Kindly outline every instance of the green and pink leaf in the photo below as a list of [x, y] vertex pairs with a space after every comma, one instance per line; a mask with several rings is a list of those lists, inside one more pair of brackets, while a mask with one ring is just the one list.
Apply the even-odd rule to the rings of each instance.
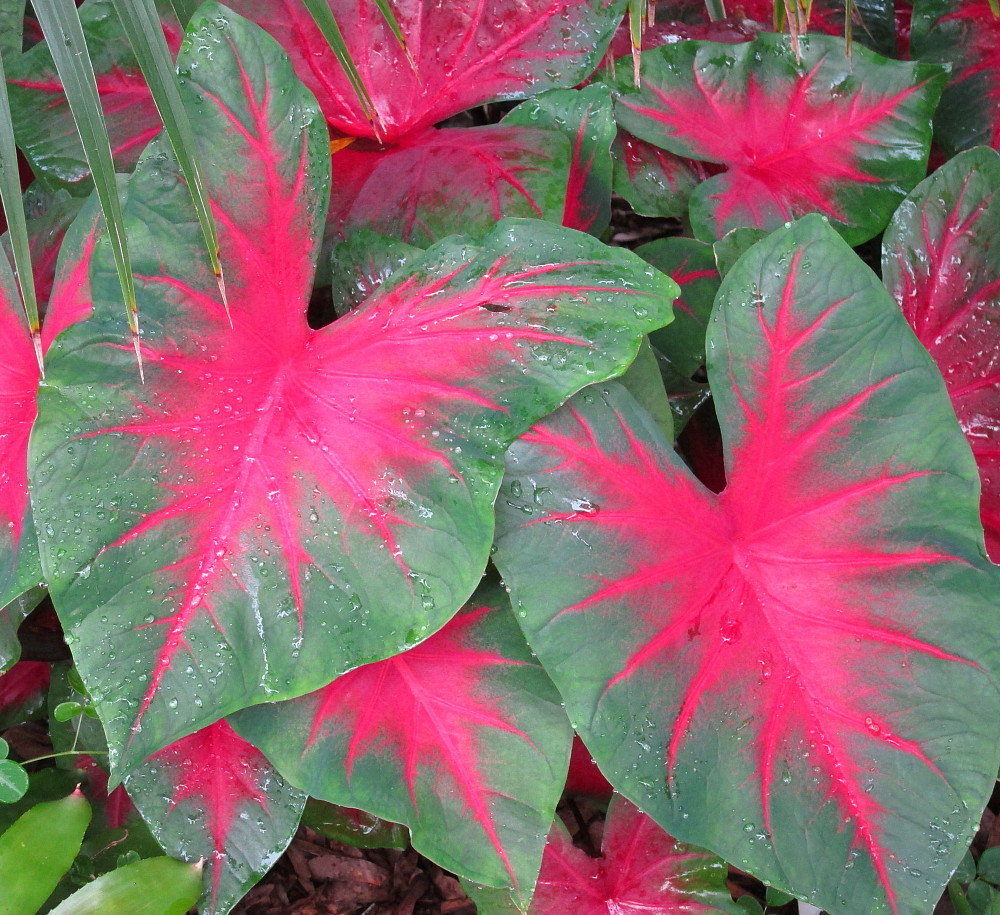
[[740, 225], [769, 229], [811, 212], [823, 213], [850, 243], [859, 244], [881, 231], [907, 190], [924, 176], [931, 133], [931, 120], [943, 83], [943, 73], [933, 65], [889, 61], [859, 47], [847, 58], [841, 41], [817, 34], [802, 37], [797, 58], [787, 37], [762, 33], [754, 42], [732, 45], [707, 42], [685, 42], [644, 52], [642, 89], [633, 88], [630, 75], [619, 73], [616, 112], [620, 125], [634, 135], [678, 155], [722, 165], [726, 169], [698, 185], [691, 194], [690, 217], [697, 237], [711, 242]]
[[[571, 717], [598, 763], [624, 793], [674, 834], [835, 913], [898, 913], [922, 907], [951, 874], [992, 785], [998, 750], [994, 721], [998, 635], [991, 605], [999, 579], [982, 554], [975, 466], [939, 375], [881, 284], [817, 216], [773, 233], [743, 256], [723, 281], [708, 332], [709, 374], [725, 438], [728, 485], [718, 497], [697, 482], [650, 420], [613, 386], [592, 388], [513, 445], [498, 508], [497, 564], [512, 592], [530, 643], [566, 700]], [[820, 862], [806, 851], [816, 844], [826, 849]]]
[[994, 241], [1000, 234], [1000, 157], [990, 149], [975, 149], [958, 155], [916, 188], [896, 212], [883, 240], [883, 278], [918, 337], [936, 361], [944, 377], [957, 416], [975, 455], [982, 483], [981, 512], [988, 554], [994, 562], [1000, 562], [1000, 261]]
[[[325, 122], [278, 46], [254, 25], [207, 5], [190, 27], [179, 65], [199, 61], [181, 90], [191, 107], [206, 187], [216, 214], [230, 305], [223, 307], [184, 188], [165, 140], [154, 141], [129, 182], [125, 221], [136, 230], [131, 247], [143, 325], [144, 385], [121, 341], [117, 279], [109, 255], [99, 243], [93, 273], [93, 317], [62, 334], [52, 352], [33, 443], [34, 479], [46, 575], [81, 674], [103, 718], [116, 775], [179, 738], [249, 705], [310, 693], [346, 670], [408, 648], [444, 625], [472, 593], [488, 558], [503, 450], [512, 439], [587, 383], [620, 372], [634, 356], [642, 334], [666, 322], [676, 287], [627, 251], [611, 252], [593, 238], [545, 223], [502, 222], [480, 243], [443, 241], [397, 273], [366, 302], [328, 327], [310, 329], [305, 316], [323, 227], [330, 161]], [[66, 494], [93, 507], [80, 522], [62, 510]]]
[[554, 813], [566, 777], [571, 733], [558, 693], [530, 654], [503, 592], [496, 585], [478, 592], [468, 607], [431, 638], [402, 654], [349, 672], [314, 694], [275, 705], [263, 705], [237, 714], [232, 721], [241, 734], [261, 748], [287, 778], [313, 795], [343, 805], [360, 807], [382, 818], [409, 825], [414, 847], [444, 867], [491, 886], [511, 886], [518, 897], [529, 899], [539, 867], [546, 829]]

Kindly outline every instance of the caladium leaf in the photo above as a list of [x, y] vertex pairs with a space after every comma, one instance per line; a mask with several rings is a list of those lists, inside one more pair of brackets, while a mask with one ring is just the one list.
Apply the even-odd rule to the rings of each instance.
[[126, 789], [158, 841], [170, 855], [188, 861], [206, 860], [204, 887], [199, 910], [210, 915], [227, 913], [277, 860], [294, 836], [307, 796], [283, 780], [258, 750], [239, 737], [225, 721], [220, 721], [161, 750], [126, 780]]
[[[419, 248], [362, 228], [331, 249], [330, 264], [331, 307], [335, 315], [340, 316], [361, 304], [379, 288], [392, 274], [418, 257], [423, 252]], [[317, 322], [311, 319], [310, 323], [317, 327]]]
[[955, 157], [914, 190], [894, 216], [883, 240], [883, 278], [918, 337], [934, 358], [944, 376], [956, 412], [976, 458], [982, 483], [981, 515], [986, 535], [986, 547], [993, 561], [1000, 563], [1000, 255], [994, 243], [1000, 232], [1000, 155], [989, 149], [975, 149]]
[[612, 179], [611, 145], [616, 133], [612, 104], [608, 87], [601, 85], [594, 85], [578, 90], [553, 90], [520, 104], [504, 118], [504, 124], [542, 127], [564, 133], [572, 146], [561, 224], [599, 237], [610, 223]]
[[934, 121], [935, 138], [947, 157], [959, 150], [981, 145], [1000, 147], [1000, 20], [994, 16], [988, 0], [916, 0], [913, 7], [911, 46], [912, 55], [923, 60], [951, 64], [952, 70]]
[[619, 795], [611, 803], [605, 823], [600, 858], [593, 858], [575, 846], [562, 823], [557, 820], [551, 829], [536, 890], [527, 915], [544, 915], [571, 911], [580, 915], [640, 915], [651, 912], [680, 913], [687, 915], [737, 914], [745, 911], [734, 903], [726, 886], [727, 864], [711, 854], [678, 842], [669, 835], [651, 818]]
[[[29, 503], [27, 459], [29, 435], [36, 415], [36, 397], [40, 373], [23, 306], [8, 258], [0, 247], [0, 336], [5, 342], [4, 358], [0, 362], [0, 609], [0, 672], [16, 660], [20, 651], [15, 634], [20, 623], [44, 596], [35, 530]], [[42, 332], [42, 349], [46, 352], [56, 332], [79, 317], [74, 303], [78, 301], [80, 284], [85, 280], [96, 215], [93, 205], [81, 219], [63, 258], [52, 300], [48, 300], [53, 287], [54, 262], [68, 224], [78, 205], [57, 195], [50, 199], [39, 192], [26, 194], [29, 236], [39, 298], [46, 317]]]
[[345, 805], [361, 807], [379, 817], [409, 825], [414, 847], [443, 866], [485, 885], [511, 886], [525, 904], [530, 897], [541, 859], [546, 834], [565, 781], [572, 734], [557, 691], [529, 653], [505, 595], [496, 584], [478, 592], [467, 608], [431, 638], [402, 654], [349, 672], [313, 694], [287, 702], [250, 708], [231, 719], [240, 733], [261, 748], [286, 777], [312, 795]]
[[681, 217], [687, 214], [690, 195], [696, 185], [710, 176], [703, 163], [683, 158], [637, 138], [620, 129], [614, 143], [613, 190], [627, 200], [636, 212], [642, 215], [664, 217]]
[[[46, 43], [40, 42], [6, 68], [16, 137], [34, 172], [77, 193], [85, 194], [90, 192], [89, 170], [72, 115]], [[162, 129], [160, 118], [110, 0], [89, 0], [79, 9], [88, 50], [92, 58], [115, 163], [121, 171], [131, 170], [143, 149]], [[170, 12], [168, 4], [164, 4], [162, 22], [168, 46], [173, 54], [179, 47], [183, 30]]]
[[658, 239], [635, 250], [641, 257], [677, 282], [682, 292], [674, 304], [675, 310], [674, 333], [652, 332], [650, 341], [657, 354], [664, 383], [675, 417], [679, 420], [677, 432], [709, 395], [708, 386], [698, 374], [705, 363], [705, 334], [714, 299], [720, 280], [711, 246], [693, 239], [679, 238]]
[[230, 7], [265, 27], [289, 53], [298, 74], [316, 96], [330, 124], [344, 134], [393, 142], [467, 109], [491, 100], [522, 98], [545, 89], [571, 87], [592, 73], [624, 12], [625, 0], [502, 0], [485, 5], [471, 0], [455, 0], [444, 5], [430, 0], [397, 0], [391, 5], [413, 60], [412, 66], [374, 0], [330, 0], [330, 7], [343, 32], [347, 47], [374, 104], [376, 125], [369, 122], [335, 57], [303, 5], [296, 0], [233, 0]]
[[[345, 670], [408, 648], [444, 624], [471, 594], [487, 561], [504, 448], [514, 437], [589, 381], [620, 373], [634, 355], [642, 334], [667, 321], [676, 286], [629, 252], [612, 252], [591, 237], [543, 223], [503, 222], [478, 246], [461, 239], [443, 242], [398, 273], [365, 304], [333, 324], [315, 331], [306, 322], [306, 306], [323, 223], [329, 160], [325, 122], [274, 41], [241, 18], [208, 5], [192, 23], [178, 65], [192, 74], [181, 87], [191, 105], [207, 189], [216, 212], [230, 301], [228, 317], [205, 261], [187, 198], [164, 140], [156, 140], [130, 180], [126, 212], [143, 320], [144, 386], [120, 346], [116, 280], [108, 256], [99, 250], [92, 275], [94, 315], [61, 336], [51, 355], [33, 440], [37, 517], [47, 578], [81, 674], [102, 715], [116, 775], [176, 739], [247, 705], [310, 693]], [[64, 510], [67, 495], [81, 505], [80, 519]]]
[[755, 41], [736, 45], [702, 42], [684, 42], [642, 53], [642, 89], [634, 89], [629, 75], [619, 71], [616, 112], [620, 125], [638, 137], [679, 155], [724, 165], [726, 170], [695, 187], [690, 200], [690, 217], [696, 236], [711, 242], [735, 227], [746, 226], [771, 229], [807, 212], [822, 212], [851, 244], [859, 244], [880, 232], [902, 198], [924, 175], [931, 134], [931, 119], [943, 85], [943, 73], [936, 65], [886, 60], [859, 46], [848, 59], [841, 40], [819, 35], [802, 36], [798, 61], [787, 37], [763, 33]]
[[39, 375], [39, 369], [24, 310], [10, 264], [4, 252], [0, 249], [0, 335], [5, 342], [5, 354], [0, 363], [0, 607], [8, 605], [42, 579], [28, 497], [27, 460], [28, 440], [35, 414], [35, 401]]
[[503, 216], [542, 218], [560, 224], [572, 159], [571, 141], [561, 131], [501, 124], [478, 128], [432, 128], [412, 134], [391, 149], [356, 142], [334, 154], [333, 167], [336, 180], [332, 186], [329, 233], [343, 238], [363, 227], [422, 247], [453, 234], [483, 235]]
[[936, 368], [880, 282], [819, 217], [807, 217], [754, 246], [724, 278], [709, 331], [709, 374], [726, 444], [727, 488], [717, 497], [699, 484], [648, 420], [612, 385], [589, 389], [514, 445], [498, 505], [497, 564], [512, 593], [530, 643], [559, 689], [580, 735], [616, 787], [677, 837], [708, 848], [760, 878], [836, 913], [926, 911], [963, 853], [997, 773], [997, 572], [982, 556], [975, 466]]
[[50, 666], [47, 662], [33, 661], [19, 661], [4, 673], [0, 673], [0, 730], [25, 721], [43, 706], [48, 691], [50, 672]]

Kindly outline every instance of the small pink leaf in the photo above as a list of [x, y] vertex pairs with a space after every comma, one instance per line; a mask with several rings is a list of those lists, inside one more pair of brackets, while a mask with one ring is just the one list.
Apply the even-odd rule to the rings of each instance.
[[44, 705], [49, 684], [51, 666], [48, 662], [32, 661], [18, 661], [8, 670], [0, 675], [0, 730], [26, 721]]
[[410, 825], [413, 846], [438, 863], [478, 882], [496, 886], [511, 885], [518, 897], [528, 898], [538, 870], [545, 830], [551, 819], [565, 780], [571, 732], [557, 693], [529, 653], [503, 593], [495, 586], [477, 593], [466, 609], [436, 634], [408, 652], [346, 673], [322, 690], [296, 700], [247, 710], [232, 719], [241, 733], [259, 745], [285, 775], [313, 795], [343, 805], [360, 807], [382, 818]]
[[1000, 156], [988, 149], [976, 149], [956, 156], [913, 191], [895, 214], [883, 241], [883, 278], [920, 340], [934, 357], [944, 377], [958, 418], [976, 457], [982, 483], [981, 516], [985, 530], [987, 551], [994, 562], [1000, 563], [1000, 261], [994, 241], [1000, 236]]
[[819, 35], [802, 36], [798, 60], [787, 37], [762, 33], [754, 42], [734, 45], [687, 41], [643, 53], [643, 87], [636, 91], [629, 75], [619, 74], [616, 110], [620, 125], [637, 136], [678, 155], [723, 164], [727, 170], [698, 185], [691, 194], [690, 215], [697, 237], [711, 242], [737, 226], [772, 228], [811, 211], [824, 214], [849, 242], [856, 245], [881, 231], [904, 194], [924, 176], [932, 116], [944, 78], [937, 66], [886, 60], [859, 46], [847, 59], [842, 41]]
[[307, 796], [284, 781], [257, 749], [240, 738], [225, 721], [220, 721], [163, 749], [128, 778], [124, 786], [158, 841], [169, 854], [188, 861], [206, 860], [205, 887], [199, 910], [210, 915], [225, 913], [258, 881], [284, 851], [294, 834]]
[[550, 832], [536, 889], [528, 915], [550, 915], [570, 911], [577, 915], [650, 915], [656, 913], [683, 915], [737, 914], [746, 911], [734, 903], [726, 886], [727, 868], [725, 863], [709, 853], [684, 845], [671, 837], [650, 817], [642, 813], [620, 795], [612, 800], [605, 823], [601, 858], [592, 858], [573, 844], [562, 823], [557, 820]]

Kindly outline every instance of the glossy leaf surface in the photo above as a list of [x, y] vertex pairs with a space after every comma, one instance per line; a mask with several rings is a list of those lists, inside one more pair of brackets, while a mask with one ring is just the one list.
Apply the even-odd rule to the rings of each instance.
[[52, 915], [104, 915], [121, 912], [131, 915], [183, 915], [197, 902], [200, 888], [201, 867], [197, 864], [185, 864], [168, 857], [159, 856], [125, 865], [99, 877], [79, 890], [52, 910]]
[[620, 790], [677, 837], [711, 849], [753, 875], [837, 913], [924, 911], [957, 864], [996, 776], [997, 573], [981, 555], [975, 466], [938, 372], [879, 281], [819, 217], [808, 217], [754, 246], [724, 278], [708, 333], [709, 374], [725, 440], [728, 486], [718, 497], [699, 484], [650, 422], [616, 389], [599, 385], [535, 428], [510, 450], [508, 481], [500, 491], [496, 562], [512, 592], [530, 643], [566, 700], [570, 716], [598, 763]]
[[683, 845], [672, 838], [650, 817], [642, 813], [620, 795], [612, 800], [605, 824], [600, 858], [593, 858], [575, 846], [562, 823], [557, 820], [550, 833], [535, 894], [527, 915], [546, 915], [571, 911], [580, 915], [644, 915], [648, 913], [676, 913], [685, 915], [736, 914], [744, 911], [734, 903], [726, 886], [727, 865], [711, 854]]
[[994, 562], [1000, 562], [1000, 256], [995, 243], [1000, 234], [1000, 156], [991, 150], [979, 149], [960, 154], [915, 189], [894, 216], [883, 242], [883, 278], [918, 337], [934, 358], [944, 376], [956, 412], [976, 458], [982, 483], [981, 515], [986, 534], [986, 549]]
[[27, 720], [44, 705], [49, 683], [50, 666], [47, 662], [34, 661], [19, 661], [4, 673], [0, 673], [0, 730]]
[[[307, 326], [306, 307], [322, 226], [329, 158], [325, 123], [275, 43], [253, 25], [208, 6], [194, 22], [179, 63], [200, 62], [185, 84], [227, 270], [232, 328], [207, 265], [185, 190], [162, 139], [152, 146], [129, 183], [126, 217], [136, 229], [133, 245], [143, 319], [146, 384], [139, 385], [120, 344], [116, 280], [103, 250], [92, 274], [95, 315], [62, 336], [52, 355], [34, 441], [37, 509], [46, 573], [80, 670], [105, 724], [116, 774], [177, 739], [247, 705], [310, 693], [344, 670], [403, 650], [443, 625], [471, 594], [486, 563], [503, 449], [510, 440], [584, 384], [619, 372], [634, 355], [641, 334], [667, 321], [675, 286], [628, 252], [611, 252], [591, 237], [545, 224], [502, 223], [477, 247], [458, 239], [436, 246], [344, 319], [316, 331]], [[64, 494], [87, 508], [78, 520], [62, 509]]]
[[614, 145], [613, 184], [615, 192], [625, 198], [636, 212], [642, 215], [665, 217], [681, 217], [686, 216], [691, 192], [698, 183], [708, 177], [704, 163], [682, 158], [630, 134], [620, 129]]
[[0, 871], [3, 875], [3, 907], [12, 915], [27, 915], [38, 911], [55, 888], [59, 880], [69, 869], [80, 848], [91, 815], [90, 806], [79, 791], [74, 791], [70, 796], [37, 804], [26, 811], [0, 836]]
[[[38, 586], [42, 579], [35, 529], [28, 499], [28, 441], [37, 410], [36, 398], [40, 374], [25, 314], [6, 253], [0, 249], [0, 337], [4, 342], [4, 357], [0, 362], [0, 609], [0, 671], [16, 660], [20, 652], [16, 636], [18, 626], [45, 594]], [[92, 204], [80, 219], [57, 271], [56, 258], [69, 223], [79, 206], [61, 196], [29, 192], [25, 198], [36, 290], [46, 314], [41, 340], [44, 353], [59, 330], [81, 317], [80, 303], [86, 283], [86, 271], [92, 245], [96, 209]]]
[[484, 884], [513, 887], [527, 901], [538, 871], [544, 840], [565, 780], [572, 735], [559, 696], [529, 652], [505, 596], [497, 586], [477, 592], [466, 609], [428, 640], [398, 656], [353, 670], [314, 694], [284, 703], [259, 706], [234, 716], [235, 727], [263, 750], [285, 776], [311, 794], [343, 805], [362, 807], [380, 817], [409, 825], [414, 847], [443, 866]]
[[211, 915], [228, 912], [276, 861], [293, 837], [307, 796], [286, 782], [258, 750], [239, 737], [225, 721], [220, 721], [161, 750], [126, 780], [127, 791], [158, 841], [170, 855], [192, 862], [205, 858], [204, 886], [199, 909]]
[[950, 64], [952, 69], [935, 121], [935, 138], [947, 155], [979, 145], [1000, 146], [1000, 20], [994, 16], [988, 0], [916, 0], [913, 11], [912, 55], [923, 60]]
[[710, 396], [708, 386], [700, 372], [705, 363], [706, 330], [714, 299], [720, 280], [711, 246], [686, 238], [663, 238], [641, 246], [636, 251], [641, 257], [678, 283], [682, 295], [674, 302], [675, 320], [671, 325], [672, 333], [666, 328], [653, 332], [649, 338], [656, 353], [671, 408], [678, 423], [677, 432], [697, 408]]
[[415, 65], [411, 65], [374, 0], [331, 0], [329, 4], [376, 109], [377, 130], [373, 129], [327, 43], [298, 0], [232, 0], [231, 8], [261, 24], [287, 49], [301, 79], [314, 92], [331, 126], [348, 135], [394, 141], [474, 106], [495, 99], [521, 98], [544, 89], [571, 87], [589, 75], [598, 62], [624, 10], [624, 0], [501, 0], [488, 4], [465, 0], [442, 4], [425, 0], [397, 0], [391, 5]]
[[[47, 46], [42, 42], [34, 46], [7, 69], [16, 139], [36, 173], [84, 194], [90, 191], [89, 170], [74, 122]], [[119, 170], [131, 170], [148, 142], [160, 132], [162, 125], [145, 82], [115, 14], [112, 0], [90, 0], [79, 10], [87, 46], [93, 62], [115, 163]], [[173, 16], [163, 16], [164, 33], [171, 52], [176, 53], [183, 33]]]
[[453, 234], [483, 235], [503, 216], [540, 218], [560, 224], [573, 151], [569, 139], [557, 130], [499, 124], [477, 128], [441, 128], [416, 132], [394, 147], [365, 149], [359, 142], [333, 154], [334, 181], [331, 195], [330, 230], [340, 238], [366, 228], [422, 247]]
[[606, 86], [593, 85], [577, 90], [554, 90], [522, 103], [504, 118], [504, 124], [510, 127], [517, 125], [542, 127], [565, 134], [571, 148], [567, 183], [563, 189], [564, 205], [560, 222], [565, 226], [600, 236], [610, 222], [612, 172], [611, 145], [616, 133], [610, 94]]
[[633, 89], [630, 75], [619, 72], [616, 112], [620, 125], [638, 137], [678, 155], [724, 165], [726, 170], [697, 186], [691, 195], [690, 218], [697, 237], [711, 242], [735, 227], [747, 226], [771, 229], [808, 212], [823, 213], [851, 244], [858, 244], [881, 231], [901, 199], [924, 175], [930, 139], [930, 121], [942, 87], [942, 74], [936, 66], [885, 60], [859, 46], [848, 60], [842, 41], [821, 35], [804, 36], [799, 43], [801, 60], [797, 62], [787, 37], [763, 34], [753, 42], [735, 45], [704, 42], [685, 42], [644, 52], [642, 89]]
[[0, 362], [0, 606], [5, 606], [42, 579], [28, 497], [27, 462], [28, 439], [36, 410], [36, 393], [39, 377], [39, 369], [26, 318], [10, 264], [4, 252], [0, 249], [0, 333], [4, 342], [4, 357]]

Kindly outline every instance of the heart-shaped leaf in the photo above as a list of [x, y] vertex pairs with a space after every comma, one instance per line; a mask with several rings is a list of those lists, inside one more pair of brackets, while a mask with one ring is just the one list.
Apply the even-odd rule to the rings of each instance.
[[530, 643], [566, 700], [571, 719], [612, 783], [668, 830], [833, 913], [926, 911], [960, 858], [995, 779], [997, 762], [998, 574], [982, 555], [975, 465], [938, 372], [881, 283], [819, 217], [808, 217], [755, 245], [724, 278], [708, 333], [709, 373], [726, 444], [727, 488], [717, 497], [698, 483], [654, 426], [617, 387], [589, 389], [514, 445], [498, 505], [497, 564], [513, 595]]
[[240, 738], [225, 721], [220, 721], [161, 750], [126, 780], [127, 791], [159, 842], [170, 855], [194, 862], [205, 858], [206, 868], [200, 911], [210, 914], [227, 912], [261, 878], [283, 852], [295, 833], [307, 796], [283, 780], [257, 749]]
[[[121, 341], [117, 280], [107, 251], [99, 251], [92, 275], [94, 315], [62, 335], [51, 353], [33, 441], [36, 509], [46, 575], [81, 674], [101, 713], [116, 774], [177, 739], [247, 705], [310, 693], [347, 669], [400, 652], [442, 626], [471, 594], [487, 561], [504, 447], [584, 384], [623, 371], [643, 334], [667, 321], [676, 286], [629, 252], [609, 250], [591, 237], [543, 223], [503, 222], [477, 246], [460, 239], [440, 243], [397, 274], [368, 301], [329, 327], [310, 329], [305, 314], [323, 222], [329, 163], [326, 124], [277, 45], [256, 26], [208, 4], [193, 21], [178, 65], [192, 73], [182, 88], [195, 122], [204, 177], [219, 228], [230, 306], [223, 308], [176, 165], [163, 139], [152, 145], [129, 182], [126, 216], [143, 324], [144, 385]], [[67, 497], [80, 506], [80, 517], [65, 510]]]
[[886, 60], [859, 46], [847, 57], [842, 40], [811, 34], [800, 39], [798, 59], [787, 36], [761, 34], [755, 41], [736, 45], [705, 42], [683, 42], [642, 53], [642, 89], [633, 88], [630, 74], [619, 72], [616, 112], [620, 125], [638, 137], [681, 156], [725, 165], [726, 170], [696, 186], [691, 195], [690, 216], [697, 237], [711, 242], [737, 226], [774, 229], [788, 220], [812, 212], [822, 212], [851, 244], [859, 244], [881, 231], [906, 192], [924, 176], [931, 131], [931, 120], [943, 83], [943, 73], [936, 65]]
[[959, 155], [918, 186], [897, 211], [883, 239], [883, 277], [917, 336], [935, 359], [945, 379], [956, 413], [975, 454], [982, 482], [981, 515], [986, 535], [986, 547], [994, 562], [1000, 562], [1000, 256], [995, 243], [1000, 234], [1000, 155], [989, 149], [975, 149]]
[[391, 6], [407, 46], [400, 45], [374, 0], [328, 0], [375, 110], [375, 126], [370, 123], [328, 44], [299, 0], [233, 0], [230, 7], [263, 26], [288, 52], [299, 75], [316, 96], [331, 126], [348, 135], [394, 142], [412, 132], [429, 127], [467, 109], [491, 100], [521, 98], [544, 89], [571, 87], [592, 73], [624, 12], [625, 0], [499, 0], [485, 5], [474, 0], [453, 0], [445, 5], [431, 0], [394, 0]]
[[546, 833], [565, 780], [572, 734], [557, 692], [530, 654], [505, 596], [497, 586], [479, 591], [467, 608], [431, 638], [405, 653], [349, 672], [314, 694], [287, 702], [250, 708], [232, 718], [240, 733], [260, 747], [286, 777], [312, 795], [348, 806], [359, 806], [380, 817], [409, 825], [414, 847], [443, 866], [485, 885], [509, 886], [526, 903], [538, 872]]

